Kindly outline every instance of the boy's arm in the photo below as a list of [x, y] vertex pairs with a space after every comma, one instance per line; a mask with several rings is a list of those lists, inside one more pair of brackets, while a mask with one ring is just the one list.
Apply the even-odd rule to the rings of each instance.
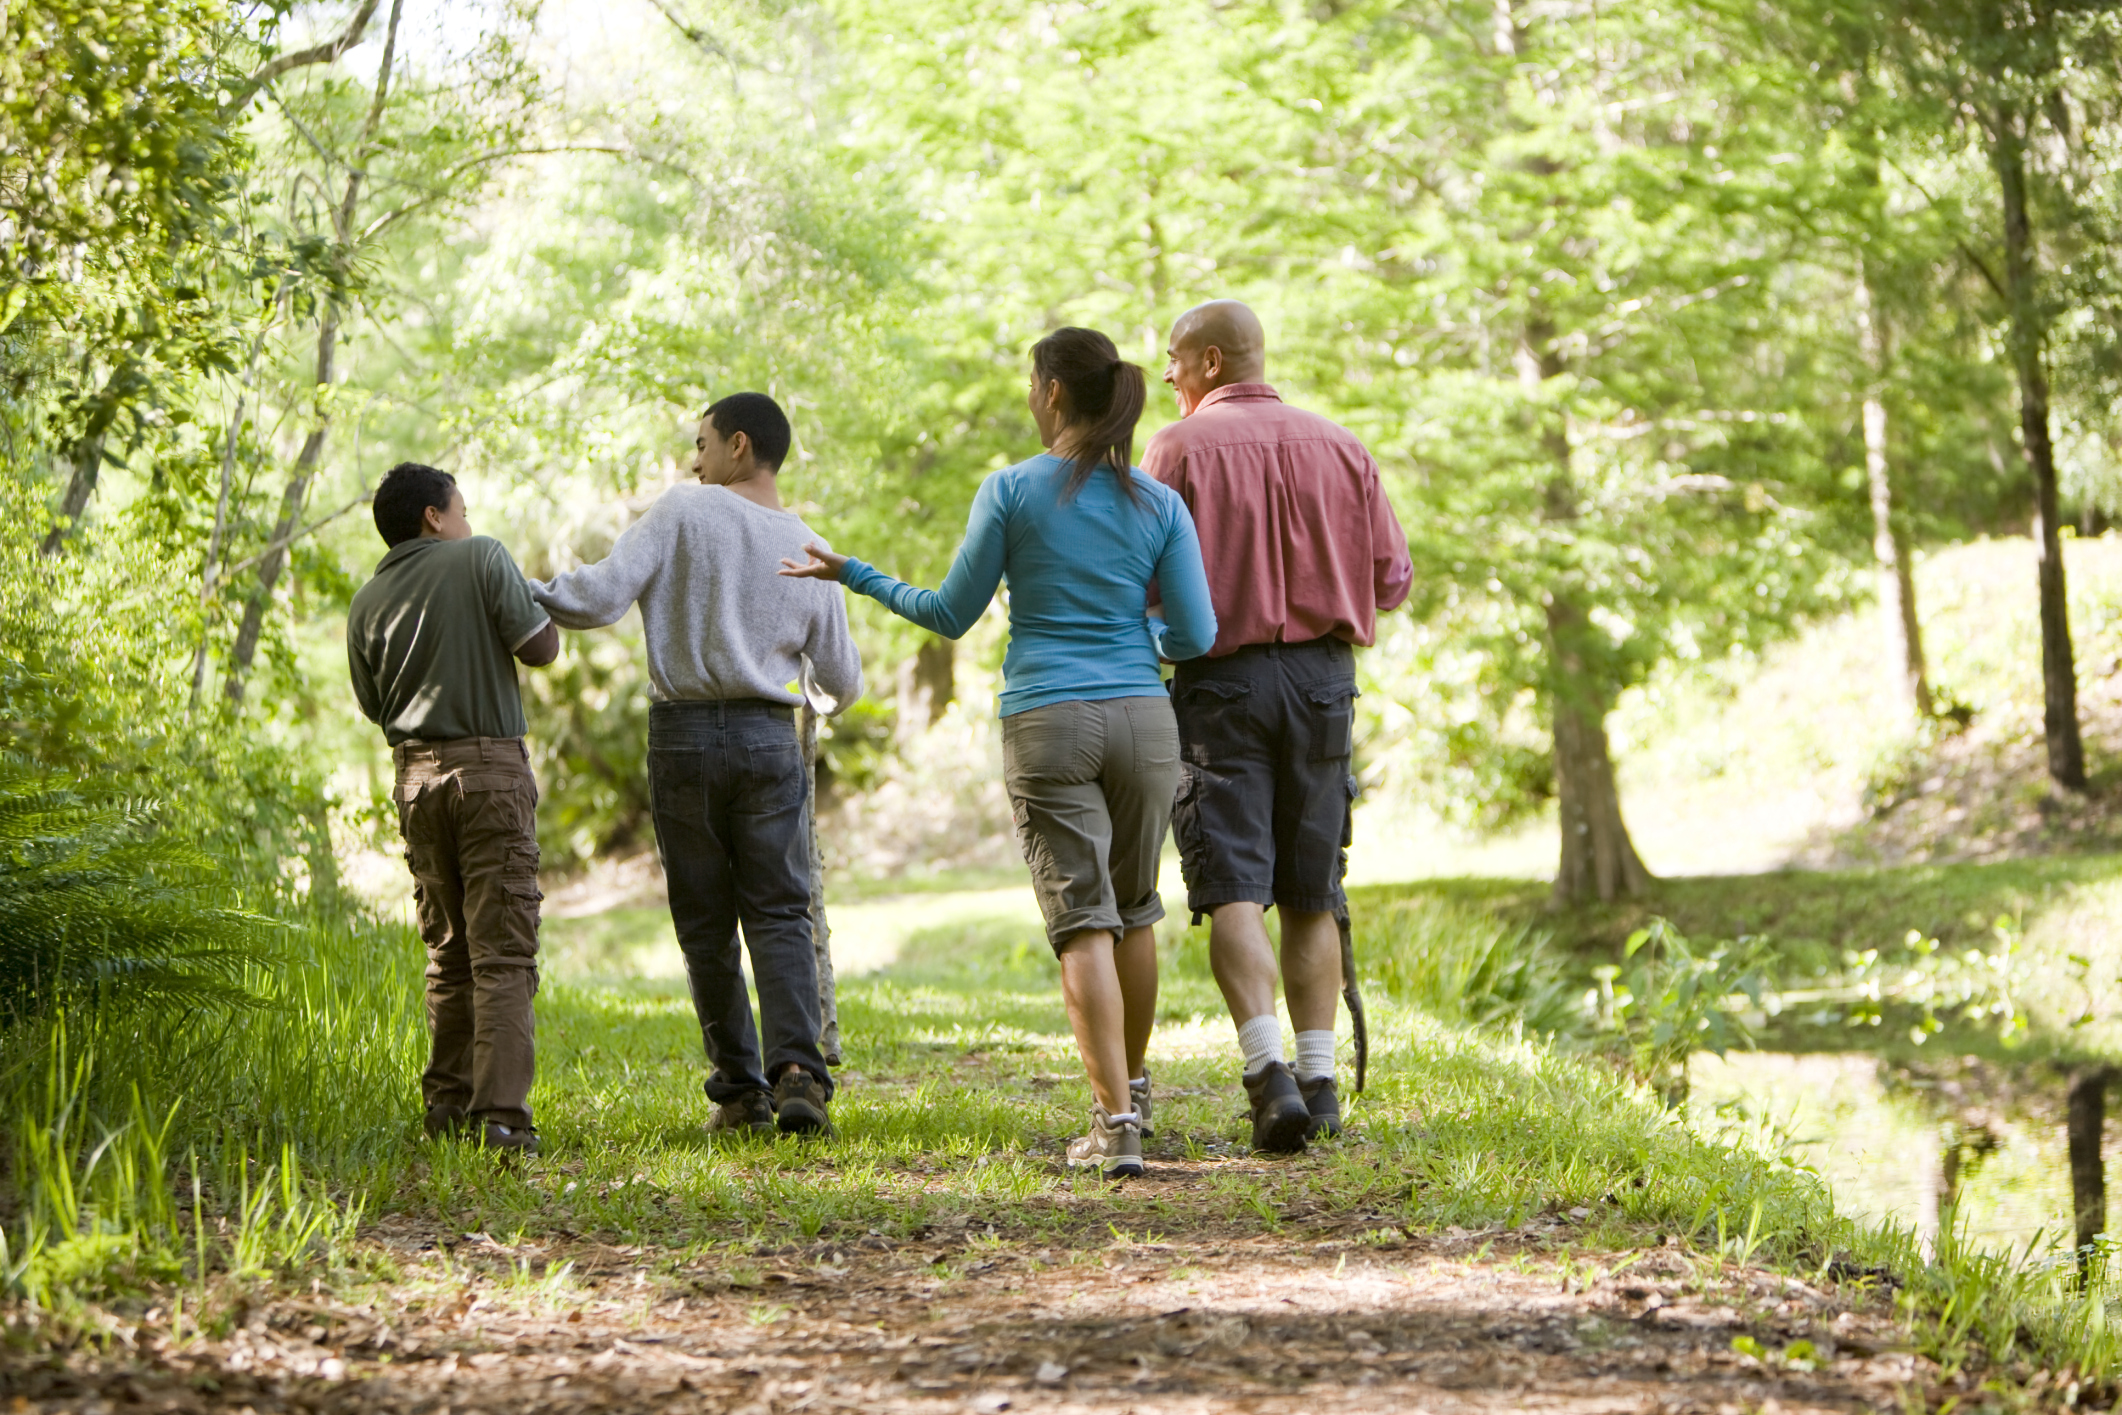
[[864, 685], [860, 656], [852, 637], [843, 597], [835, 590], [821, 597], [826, 603], [813, 620], [803, 651], [810, 661], [815, 685], [835, 701], [834, 714], [843, 711], [862, 696]]
[[617, 622], [640, 597], [661, 561], [662, 503], [660, 498], [643, 517], [624, 530], [605, 559], [531, 586], [531, 594], [559, 626], [577, 630], [601, 627]]
[[356, 620], [350, 617], [347, 634], [347, 648], [350, 677], [357, 701], [365, 717], [372, 722], [380, 722], [382, 709], [381, 696], [372, 671], [363, 654]]
[[551, 664], [557, 657], [560, 645], [558, 627], [548, 619], [543, 627], [514, 651], [514, 656], [527, 667], [542, 667]]
[[549, 616], [533, 599], [530, 587], [504, 545], [490, 539], [482, 564], [485, 580], [485, 600], [493, 629], [514, 656], [530, 667], [545, 666], [557, 656], [558, 634]]

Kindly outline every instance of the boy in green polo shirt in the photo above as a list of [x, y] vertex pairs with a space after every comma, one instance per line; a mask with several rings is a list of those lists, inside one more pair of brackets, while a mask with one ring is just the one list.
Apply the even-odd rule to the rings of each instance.
[[348, 622], [348, 666], [363, 714], [382, 727], [396, 764], [395, 799], [413, 878], [420, 931], [428, 952], [427, 1009], [433, 1051], [422, 1081], [429, 1136], [463, 1136], [491, 1147], [535, 1153], [538, 1141], [526, 1100], [534, 1077], [534, 1013], [540, 893], [534, 815], [537, 793], [523, 740], [526, 728], [514, 663], [543, 667], [558, 655], [558, 634], [503, 545], [473, 534], [454, 478], [431, 467], [406, 462], [389, 471], [374, 495], [374, 522], [390, 549], [352, 602]]

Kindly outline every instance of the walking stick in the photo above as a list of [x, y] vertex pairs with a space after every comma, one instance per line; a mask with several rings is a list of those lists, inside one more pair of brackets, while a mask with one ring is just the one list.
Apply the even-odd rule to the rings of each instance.
[[1355, 966], [1350, 909], [1345, 898], [1334, 913], [1339, 932], [1341, 953], [1342, 995], [1350, 1013], [1356, 1054], [1354, 1092], [1360, 1094], [1364, 1088], [1367, 1068], [1368, 1039], [1366, 1018]]
[[817, 824], [817, 763], [820, 716], [810, 700], [808, 674], [806, 670], [804, 702], [799, 709], [801, 750], [806, 782], [805, 822], [810, 868], [810, 909], [821, 1023], [819, 1044], [828, 1065], [837, 1067], [842, 1062], [829, 924], [824, 899], [824, 864]]

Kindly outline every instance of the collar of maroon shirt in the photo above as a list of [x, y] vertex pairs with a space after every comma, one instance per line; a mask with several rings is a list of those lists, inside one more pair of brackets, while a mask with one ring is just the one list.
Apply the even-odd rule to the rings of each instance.
[[1265, 383], [1242, 383], [1225, 385], [1212, 390], [1199, 401], [1187, 416], [1192, 416], [1219, 402], [1242, 399], [1263, 399], [1280, 402], [1279, 395], [1273, 386]]

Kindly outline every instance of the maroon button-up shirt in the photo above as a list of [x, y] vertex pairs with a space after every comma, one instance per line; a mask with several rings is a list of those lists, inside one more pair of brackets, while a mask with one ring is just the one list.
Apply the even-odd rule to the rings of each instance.
[[1405, 536], [1384, 494], [1376, 462], [1352, 433], [1320, 416], [1285, 405], [1268, 384], [1232, 384], [1211, 391], [1186, 418], [1157, 432], [1142, 455], [1141, 468], [1181, 494], [1195, 520], [1220, 631], [1209, 657], [1224, 656], [1247, 644], [1302, 641], [1332, 635], [1363, 647], [1375, 643], [1377, 614], [1406, 601], [1413, 571]]

